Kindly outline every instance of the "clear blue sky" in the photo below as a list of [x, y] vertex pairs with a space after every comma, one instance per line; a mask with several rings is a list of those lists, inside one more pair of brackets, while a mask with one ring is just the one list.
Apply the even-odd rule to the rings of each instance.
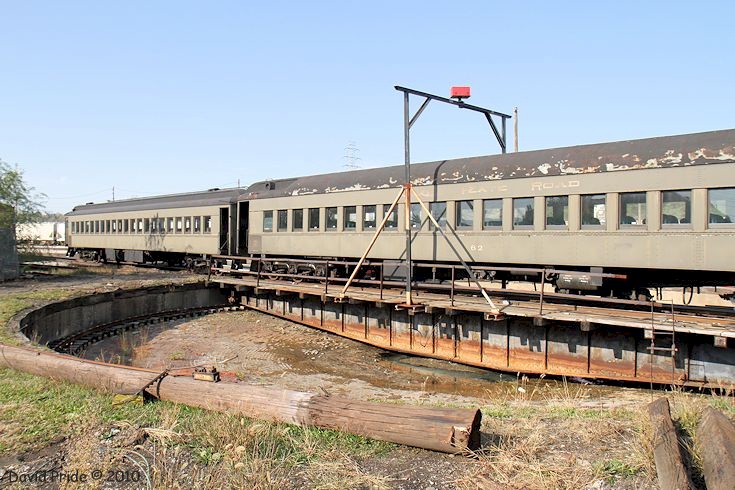
[[[110, 200], [113, 185], [118, 198], [231, 186], [265, 179], [344, 170], [346, 145], [355, 141], [363, 168], [403, 163], [402, 100], [394, 84], [448, 96], [450, 85], [472, 85], [472, 103], [507, 113], [519, 106], [521, 150], [730, 128], [735, 127], [734, 2], [655, 1], [557, 2], [464, 1], [204, 2], [170, 1], [140, 2], [0, 1], [0, 158], [25, 170], [26, 180], [47, 196], [47, 209], [64, 213], [80, 202]], [[432, 103], [412, 131], [412, 158], [414, 162], [499, 152], [482, 116]]]

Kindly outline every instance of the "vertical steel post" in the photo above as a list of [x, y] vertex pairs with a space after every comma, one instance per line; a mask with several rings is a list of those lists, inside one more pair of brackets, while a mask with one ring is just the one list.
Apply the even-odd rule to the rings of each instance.
[[257, 265], [258, 263], [257, 269], [256, 284], [256, 288], [259, 287], [259, 283], [261, 274], [261, 259], [257, 259]]
[[406, 203], [406, 207], [405, 211], [406, 215], [405, 223], [406, 227], [406, 265], [407, 269], [406, 278], [406, 305], [412, 305], [412, 267], [411, 244], [411, 230], [410, 213], [411, 195], [410, 188], [411, 184], [410, 177], [410, 149], [409, 104], [409, 93], [404, 91], [404, 147], [405, 169]]
[[451, 281], [450, 300], [450, 304], [453, 308], [454, 304], [455, 288], [455, 266], [452, 266], [451, 271]]
[[325, 270], [325, 286], [324, 293], [325, 297], [328, 293], [329, 281], [329, 264], [330, 266], [329, 260], [326, 261]]
[[383, 298], [383, 294], [384, 278], [384, 262], [383, 260], [380, 264], [380, 299], [382, 302]]
[[502, 139], [503, 141], [502, 152], [504, 155], [507, 151], [507, 147], [506, 126], [506, 118], [501, 118], [502, 130]]
[[545, 283], [546, 269], [544, 268], [542, 272], [542, 279], [541, 283], [540, 300], [539, 311], [539, 315], [543, 314], [543, 307], [544, 295]]

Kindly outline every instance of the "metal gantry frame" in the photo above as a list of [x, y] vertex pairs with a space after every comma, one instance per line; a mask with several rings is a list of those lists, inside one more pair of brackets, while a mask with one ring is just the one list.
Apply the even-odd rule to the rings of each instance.
[[[388, 217], [395, 207], [402, 196], [405, 197], [406, 262], [406, 306], [412, 306], [412, 232], [410, 218], [412, 195], [414, 195], [436, 228], [447, 242], [471, 278], [475, 278], [471, 270], [431, 214], [430, 209], [426, 206], [412, 187], [410, 169], [410, 129], [428, 105], [430, 101], [434, 100], [456, 106], [460, 108], [482, 113], [486, 118], [497, 141], [501, 148], [502, 153], [506, 153], [507, 149], [506, 134], [506, 121], [513, 116], [474, 105], [467, 104], [460, 100], [455, 100], [395, 85], [396, 90], [403, 92], [404, 96], [404, 145], [405, 167], [405, 182], [400, 192], [393, 202], [367, 248], [352, 273], [342, 291], [341, 296], [345, 294], [381, 232]], [[411, 94], [426, 98], [414, 115], [410, 116], [409, 98]], [[499, 311], [477, 279], [475, 283], [495, 313]], [[500, 131], [493, 118], [493, 117], [500, 117]], [[455, 236], [456, 232], [447, 224]]]

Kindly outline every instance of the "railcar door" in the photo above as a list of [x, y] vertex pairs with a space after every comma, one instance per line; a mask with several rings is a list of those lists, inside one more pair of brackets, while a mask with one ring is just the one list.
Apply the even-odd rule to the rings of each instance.
[[237, 254], [241, 256], [247, 255], [248, 220], [249, 214], [249, 204], [247, 201], [239, 202], [238, 209], [238, 237]]
[[230, 234], [229, 229], [230, 229], [229, 224], [229, 207], [220, 208], [220, 215], [219, 244], [220, 254], [226, 255], [228, 254], [229, 238]]

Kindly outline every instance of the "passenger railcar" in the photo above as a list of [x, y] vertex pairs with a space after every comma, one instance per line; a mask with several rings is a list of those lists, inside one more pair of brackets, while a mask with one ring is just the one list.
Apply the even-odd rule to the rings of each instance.
[[[412, 165], [412, 184], [440, 224], [457, 230], [451, 238], [468, 263], [489, 266], [547, 266], [581, 271], [579, 276], [553, 277], [559, 289], [578, 292], [589, 290], [625, 297], [648, 293], [649, 286], [735, 284], [735, 129], [710, 132], [424, 163]], [[240, 198], [239, 213], [247, 211], [249, 226], [246, 243], [238, 243], [238, 252], [262, 256], [352, 259], [359, 258], [404, 181], [402, 166], [255, 183]], [[416, 261], [454, 263], [457, 258], [417, 204], [412, 204], [410, 221], [415, 233], [411, 254]], [[398, 206], [368, 258], [376, 260], [400, 259], [405, 255], [404, 207]], [[624, 274], [629, 279], [624, 283], [592, 281], [582, 273], [589, 270]]]
[[[735, 129], [711, 132], [413, 164], [411, 183], [469, 264], [498, 268], [497, 273], [480, 273], [499, 279], [517, 279], [510, 268], [534, 266], [579, 271], [578, 276], [566, 274], [549, 277], [560, 290], [630, 297], [656, 286], [734, 285], [735, 261], [731, 255], [735, 241]], [[99, 259], [178, 262], [194, 256], [229, 255], [283, 258], [279, 266], [301, 273], [318, 272], [317, 259], [358, 259], [403, 184], [403, 166], [259, 182], [245, 189], [228, 189], [79, 206], [67, 215], [67, 241], [71, 252]], [[408, 217], [414, 232], [412, 252], [415, 261], [452, 264], [458, 259], [415, 202]], [[400, 204], [388, 219], [386, 228], [368, 257], [372, 260], [400, 260], [405, 256], [404, 207]], [[600, 280], [585, 274], [591, 271], [625, 275], [627, 281]], [[299, 270], [295, 260], [314, 259], [314, 266]]]
[[236, 242], [236, 229], [237, 199], [244, 189], [213, 189], [209, 191], [124, 200], [97, 204], [91, 203], [75, 207], [66, 217], [68, 253], [98, 260], [145, 262], [165, 262], [171, 264], [191, 264], [199, 257], [232, 252], [231, 245]]

